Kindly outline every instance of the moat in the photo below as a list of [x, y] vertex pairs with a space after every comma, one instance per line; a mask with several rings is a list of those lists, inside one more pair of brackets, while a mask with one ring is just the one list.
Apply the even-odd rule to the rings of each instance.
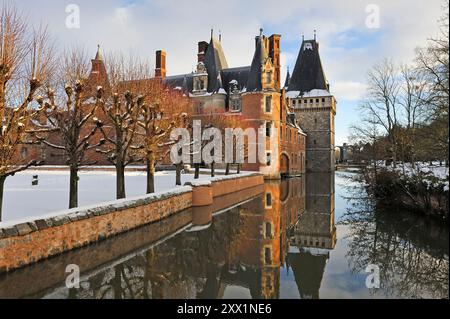
[[[225, 211], [216, 212], [210, 223], [200, 225], [193, 222], [193, 211], [185, 211], [155, 224], [148, 225], [91, 246], [69, 252], [25, 268], [0, 276], [0, 298], [151, 298], [155, 299], [168, 298], [380, 298], [448, 298], [449, 254], [449, 234], [448, 227], [406, 212], [386, 211], [367, 198], [363, 185], [356, 181], [357, 172], [341, 171], [334, 174], [309, 174], [305, 176], [276, 182], [267, 182], [261, 195]], [[81, 272], [80, 288], [66, 288], [66, 267], [71, 264], [79, 265]], [[366, 279], [370, 274], [365, 269], [375, 265], [379, 270], [380, 288], [367, 288]]]

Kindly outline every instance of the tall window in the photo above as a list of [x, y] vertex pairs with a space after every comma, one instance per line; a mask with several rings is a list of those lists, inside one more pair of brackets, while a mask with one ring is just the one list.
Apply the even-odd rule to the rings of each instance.
[[266, 84], [270, 84], [272, 81], [272, 73], [270, 72], [266, 72]]
[[271, 264], [272, 261], [271, 250], [269, 247], [266, 247], [265, 250], [265, 263], [267, 264]]
[[272, 207], [272, 194], [270, 193], [266, 193], [266, 207]]
[[266, 164], [267, 166], [271, 166], [272, 162], [272, 157], [270, 152], [266, 153]]
[[265, 112], [267, 113], [271, 113], [272, 111], [272, 96], [266, 96], [265, 101]]
[[272, 238], [272, 224], [270, 222], [266, 222], [265, 227], [265, 238]]
[[266, 137], [271, 137], [272, 135], [272, 122], [266, 122]]

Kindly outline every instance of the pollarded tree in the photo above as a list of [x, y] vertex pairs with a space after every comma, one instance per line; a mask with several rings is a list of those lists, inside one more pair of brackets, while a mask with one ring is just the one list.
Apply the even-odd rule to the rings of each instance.
[[[191, 110], [191, 105], [188, 98], [179, 91], [167, 88], [159, 79], [153, 79], [136, 83], [142, 87], [141, 91], [145, 96], [145, 102], [141, 108], [141, 113], [138, 119], [138, 123], [140, 130], [141, 142], [135, 147], [142, 149], [146, 163], [147, 175], [147, 193], [152, 193], [155, 191], [154, 180], [155, 169], [157, 160], [164, 158], [169, 154], [169, 147], [177, 141], [170, 141], [170, 135], [173, 128], [186, 128], [189, 122]], [[181, 184], [179, 175], [181, 163], [177, 163], [177, 185]]]
[[104, 92], [101, 101], [100, 106], [104, 113], [106, 118], [106, 122], [96, 121], [105, 141], [105, 145], [101, 148], [96, 148], [97, 152], [104, 154], [109, 162], [116, 167], [116, 198], [121, 199], [126, 197], [125, 184], [125, 169], [128, 165], [142, 161], [135, 146], [138, 127], [138, 119], [143, 106], [145, 102], [145, 93], [142, 87], [134, 85], [137, 82], [147, 79], [148, 74], [146, 65], [138, 62], [131, 56], [128, 61], [122, 56], [110, 56], [106, 62], [110, 88]]
[[0, 10], [0, 221], [1, 217], [4, 185], [6, 178], [39, 163], [36, 158], [24, 158], [18, 161], [18, 154], [23, 145], [30, 141], [29, 132], [32, 128], [32, 119], [41, 111], [33, 106], [33, 102], [35, 97], [45, 84], [52, 71], [53, 63], [53, 51], [46, 28], [40, 28], [36, 30], [31, 30], [14, 7], [8, 4], [3, 4]]
[[[33, 132], [40, 142], [54, 149], [61, 150], [66, 158], [66, 163], [70, 169], [69, 198], [69, 208], [78, 207], [78, 172], [81, 166], [96, 164], [86, 158], [87, 152], [102, 145], [104, 140], [92, 145], [92, 138], [97, 130], [97, 126], [92, 124], [97, 107], [101, 103], [104, 90], [100, 86], [95, 89], [88, 83], [89, 65], [85, 54], [75, 49], [66, 53], [62, 59], [60, 73], [56, 85], [56, 93], [51, 89], [47, 90], [45, 97], [37, 97], [37, 102], [45, 109], [43, 113], [46, 123]], [[56, 133], [57, 141], [52, 141], [47, 133]]]

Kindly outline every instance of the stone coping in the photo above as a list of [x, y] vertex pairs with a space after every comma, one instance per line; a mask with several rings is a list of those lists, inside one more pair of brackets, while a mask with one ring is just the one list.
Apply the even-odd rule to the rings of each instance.
[[217, 182], [233, 180], [238, 179], [245, 177], [261, 176], [261, 174], [259, 173], [243, 173], [239, 174], [227, 175], [222, 175], [215, 177], [214, 177], [209, 180], [203, 180], [186, 182], [184, 186], [203, 187], [208, 186], [212, 186], [213, 183]]
[[32, 232], [66, 224], [79, 220], [87, 219], [91, 217], [110, 214], [114, 212], [149, 204], [169, 198], [173, 196], [191, 192], [193, 187], [186, 186], [170, 190], [142, 196], [100, 203], [88, 206], [61, 211], [53, 213], [10, 222], [4, 222], [0, 223], [0, 238], [19, 236], [23, 236]]
[[184, 186], [169, 190], [141, 196], [106, 202], [96, 204], [57, 212], [10, 222], [0, 222], [0, 239], [5, 238], [19, 236], [24, 236], [33, 232], [49, 228], [63, 225], [80, 220], [87, 219], [96, 216], [106, 215], [114, 212], [149, 204], [163, 200], [181, 194], [192, 192], [193, 188], [198, 187], [212, 186], [213, 183], [218, 182], [238, 179], [246, 177], [261, 176], [261, 173], [253, 172], [214, 177], [207, 181], [194, 181], [186, 183]]

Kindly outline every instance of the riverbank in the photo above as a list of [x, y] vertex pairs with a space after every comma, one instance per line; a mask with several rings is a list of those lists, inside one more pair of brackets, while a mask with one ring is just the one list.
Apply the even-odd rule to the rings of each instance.
[[449, 219], [449, 204], [448, 167], [444, 174], [440, 167], [436, 172], [432, 169], [420, 167], [415, 169], [399, 167], [399, 168], [380, 167], [376, 169], [373, 167], [368, 167], [362, 171], [363, 177], [367, 184], [366, 188], [369, 194], [375, 197], [382, 205], [389, 206], [393, 205], [398, 208], [402, 208], [448, 223]]

